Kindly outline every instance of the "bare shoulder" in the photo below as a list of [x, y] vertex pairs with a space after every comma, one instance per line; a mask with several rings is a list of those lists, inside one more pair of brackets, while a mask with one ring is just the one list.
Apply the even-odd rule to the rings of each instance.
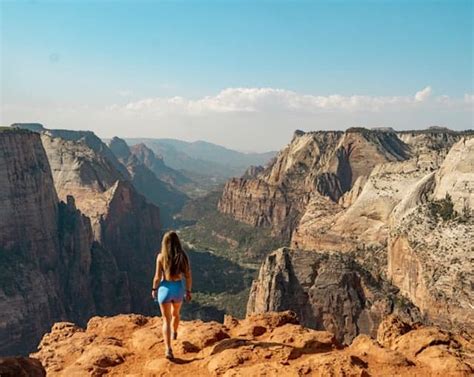
[[162, 259], [162, 257], [161, 253], [158, 253], [157, 255], [157, 259], [156, 259], [158, 263], [161, 263]]

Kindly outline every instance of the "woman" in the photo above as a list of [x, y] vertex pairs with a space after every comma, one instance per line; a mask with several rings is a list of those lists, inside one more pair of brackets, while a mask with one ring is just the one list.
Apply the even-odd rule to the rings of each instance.
[[[182, 248], [178, 235], [173, 230], [165, 234], [162, 241], [161, 252], [158, 254], [156, 262], [156, 272], [153, 280], [152, 297], [159, 303], [163, 319], [163, 325], [162, 329], [166, 350], [165, 357], [171, 360], [174, 356], [172, 350], [170, 338], [176, 339], [180, 318], [180, 311], [182, 302], [185, 295], [187, 301], [191, 300], [191, 295], [192, 279], [189, 258]], [[186, 292], [182, 280], [183, 274], [186, 280]]]

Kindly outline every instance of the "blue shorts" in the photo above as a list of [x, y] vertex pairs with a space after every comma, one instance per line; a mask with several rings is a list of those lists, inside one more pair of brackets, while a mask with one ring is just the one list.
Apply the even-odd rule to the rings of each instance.
[[185, 292], [183, 280], [174, 281], [162, 280], [159, 285], [157, 297], [157, 300], [159, 304], [167, 303], [171, 303], [182, 302], [184, 297]]

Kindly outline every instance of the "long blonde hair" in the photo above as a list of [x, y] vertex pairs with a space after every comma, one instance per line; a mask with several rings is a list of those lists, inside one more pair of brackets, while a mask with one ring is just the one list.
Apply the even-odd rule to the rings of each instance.
[[169, 279], [171, 276], [175, 276], [181, 273], [187, 273], [189, 270], [189, 260], [187, 255], [182, 248], [181, 243], [175, 231], [169, 231], [163, 236], [161, 249], [162, 261], [163, 270], [165, 275], [165, 279]]

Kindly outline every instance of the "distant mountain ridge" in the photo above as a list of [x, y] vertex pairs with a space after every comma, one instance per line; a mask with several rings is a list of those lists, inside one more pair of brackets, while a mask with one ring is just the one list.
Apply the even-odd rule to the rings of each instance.
[[[131, 177], [131, 181], [138, 192], [145, 196], [151, 202], [160, 207], [162, 221], [165, 226], [169, 226], [173, 222], [172, 218], [174, 213], [178, 212], [189, 198], [177, 188], [177, 185], [173, 185], [164, 180], [153, 170], [138, 156], [128, 146], [125, 141], [115, 136], [108, 144], [109, 148], [116, 157], [127, 169]], [[174, 177], [180, 173], [166, 167], [162, 162], [161, 168], [170, 174], [174, 173]], [[150, 151], [149, 159], [153, 161], [155, 166], [160, 160], [155, 157], [152, 151]]]
[[262, 153], [244, 153], [229, 149], [222, 146], [204, 141], [187, 142], [175, 139], [130, 138], [126, 140], [128, 144], [132, 145], [143, 143], [157, 154], [163, 157], [164, 162], [173, 169], [183, 170], [198, 175], [210, 175], [227, 178], [242, 175], [250, 165], [266, 165], [277, 153], [273, 151]]
[[161, 157], [162, 156], [156, 156], [154, 152], [144, 144], [137, 144], [129, 148], [132, 154], [153, 171], [158, 178], [178, 188], [184, 185], [193, 183], [192, 181], [181, 172], [171, 168], [166, 165]]

